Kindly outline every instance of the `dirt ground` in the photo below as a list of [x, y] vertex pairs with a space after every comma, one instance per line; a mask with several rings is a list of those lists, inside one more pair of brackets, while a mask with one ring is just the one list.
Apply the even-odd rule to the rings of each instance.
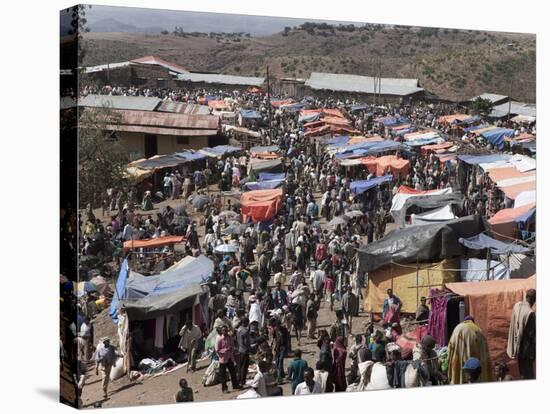
[[[229, 387], [231, 392], [227, 394], [221, 393], [221, 385], [206, 388], [202, 384], [202, 377], [211, 360], [205, 359], [197, 363], [197, 372], [186, 372], [186, 366], [157, 377], [150, 377], [132, 383], [126, 376], [110, 384], [108, 398], [104, 399], [101, 387], [101, 377], [95, 375], [95, 367], [91, 364], [86, 375], [86, 384], [82, 393], [83, 408], [92, 408], [99, 403], [101, 407], [112, 407], [165, 404], [175, 402], [175, 395], [179, 388], [178, 383], [181, 378], [186, 378], [190, 387], [194, 390], [194, 401], [210, 401], [234, 399], [244, 391], [234, 391]], [[296, 337], [292, 336], [292, 349], [301, 349], [309, 366], [314, 368], [318, 357], [318, 349], [314, 340], [307, 340], [305, 330], [302, 334], [301, 346], [298, 347]], [[107, 311], [104, 311], [94, 319], [95, 337], [110, 336], [116, 345], [116, 328], [109, 317]], [[323, 301], [320, 308], [317, 323], [317, 329], [328, 329], [336, 317], [330, 310], [329, 302]], [[366, 313], [360, 312], [358, 317], [353, 319], [352, 334], [363, 333], [365, 325], [369, 319]], [[167, 205], [174, 207], [184, 202], [180, 200], [170, 200], [155, 204], [155, 212], [143, 212], [144, 216], [150, 214], [155, 216], [158, 209]], [[291, 395], [290, 382], [286, 382], [283, 386], [283, 395]], [[197, 226], [201, 240], [204, 235], [204, 226]], [[192, 213], [190, 207], [188, 211], [197, 221], [201, 214]], [[285, 370], [293, 358], [289, 357], [285, 361]], [[101, 210], [95, 210], [96, 217], [101, 217]], [[322, 218], [321, 226], [326, 228], [326, 221]], [[392, 224], [387, 226], [386, 232], [394, 228]], [[315, 197], [319, 203], [320, 194], [316, 192]], [[348, 344], [353, 343], [353, 338], [349, 337]], [[348, 369], [350, 362], [348, 358], [347, 365]], [[214, 188], [210, 190], [216, 192]]]

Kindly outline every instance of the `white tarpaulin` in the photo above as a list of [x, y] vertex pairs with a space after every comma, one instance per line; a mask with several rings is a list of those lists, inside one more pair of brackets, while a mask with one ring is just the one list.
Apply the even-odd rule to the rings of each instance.
[[509, 162], [520, 172], [525, 172], [529, 171], [537, 169], [536, 168], [536, 160], [532, 158], [522, 155], [515, 155], [510, 158]]
[[[428, 194], [422, 193], [417, 194], [401, 193], [397, 193], [392, 200], [392, 204], [390, 212], [396, 221], [399, 216], [400, 211], [403, 207], [407, 199], [413, 197], [424, 196]], [[453, 192], [451, 187], [439, 190], [431, 191], [429, 195], [437, 195], [450, 194]]]
[[534, 203], [536, 203], [536, 192], [535, 190], [531, 190], [529, 191], [524, 191], [518, 194], [514, 202], [514, 208], [517, 208], [526, 205]]
[[470, 259], [461, 259], [461, 281], [466, 282], [474, 282], [490, 280], [505, 280], [510, 279], [509, 269], [505, 265], [498, 261], [491, 261], [490, 264], [489, 280], [487, 277], [487, 260], [483, 259], [470, 258]]
[[457, 218], [454, 214], [450, 205], [449, 205], [420, 214], [411, 214], [411, 226], [420, 225], [433, 224], [434, 222], [438, 222], [450, 220]]

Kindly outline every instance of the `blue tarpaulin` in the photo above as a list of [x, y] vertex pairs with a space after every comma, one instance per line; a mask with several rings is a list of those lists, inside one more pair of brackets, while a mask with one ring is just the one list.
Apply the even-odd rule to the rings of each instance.
[[529, 221], [533, 216], [536, 212], [536, 208], [532, 208], [521, 216], [516, 217], [515, 221], [518, 223], [523, 224]]
[[259, 190], [274, 189], [279, 187], [283, 184], [284, 180], [285, 179], [280, 179], [276, 180], [269, 180], [258, 182], [248, 182], [244, 184], [245, 189], [250, 191], [255, 190]]
[[371, 153], [376, 153], [398, 149], [401, 147], [401, 143], [389, 140], [384, 141], [366, 142], [361, 142], [347, 146], [343, 147], [336, 155], [337, 158], [349, 158], [355, 156], [362, 156], [367, 155]]
[[504, 146], [504, 139], [506, 136], [510, 137], [514, 137], [514, 130], [505, 128], [497, 128], [488, 131], [482, 132], [481, 135], [491, 143], [495, 147], [501, 150]]
[[205, 98], [206, 101], [216, 100], [220, 100], [222, 98], [216, 95], [206, 95]]
[[400, 129], [399, 131], [395, 132], [393, 132], [394, 135], [398, 135], [399, 136], [404, 135], [408, 133], [410, 133], [415, 131], [415, 127], [409, 127], [411, 128]]
[[465, 128], [462, 129], [466, 132], [476, 131], [475, 130], [486, 128], [489, 126], [485, 124], [481, 125], [478, 125]]
[[203, 255], [196, 258], [189, 257], [185, 258], [171, 268], [157, 275], [136, 277], [127, 281], [126, 286], [124, 299], [138, 299], [147, 296], [158, 296], [168, 294], [196, 283], [205, 283], [211, 275], [214, 270], [214, 262]]
[[511, 253], [522, 254], [526, 253], [530, 251], [530, 249], [516, 244], [510, 243], [506, 243], [495, 239], [483, 233], [477, 235], [469, 238], [460, 238], [459, 242], [465, 246], [472, 249], [479, 250], [486, 249], [490, 249], [492, 254], [506, 254]]
[[116, 323], [118, 323], [118, 316], [119, 306], [120, 300], [125, 297], [125, 291], [128, 274], [128, 262], [126, 258], [122, 263], [117, 281], [115, 287], [115, 291], [110, 305], [109, 314], [112, 320]]
[[391, 126], [399, 124], [409, 123], [410, 121], [408, 118], [404, 117], [396, 117], [389, 116], [382, 118], [378, 119], [378, 123], [380, 123], [386, 126]]
[[206, 147], [200, 150], [204, 154], [211, 156], [222, 156], [226, 154], [234, 152], [238, 152], [242, 150], [241, 148], [228, 145], [217, 145], [219, 146], [211, 147]]
[[183, 151], [185, 152], [179, 152], [174, 154], [178, 157], [183, 158], [187, 161], [195, 161], [205, 159], [207, 158], [206, 155], [200, 153], [188, 151]]
[[508, 161], [511, 156], [504, 154], [491, 154], [489, 155], [458, 155], [458, 159], [469, 164], [476, 165], [488, 163], [492, 163], [500, 161]]
[[332, 138], [327, 141], [327, 144], [335, 146], [343, 145], [347, 143], [349, 140], [350, 139], [349, 136], [337, 136]]
[[258, 180], [261, 182], [263, 181], [276, 180], [283, 180], [287, 177], [285, 173], [277, 173], [261, 172], [260, 171]]
[[301, 115], [299, 118], [298, 122], [300, 123], [304, 123], [317, 121], [320, 119], [321, 115], [320, 113], [312, 113], [314, 114], [305, 115]]
[[241, 109], [240, 111], [240, 115], [242, 118], [249, 119], [260, 119], [263, 117], [262, 116], [258, 111], [252, 110]]
[[441, 138], [437, 137], [439, 138], [430, 138], [415, 140], [416, 141], [405, 142], [405, 146], [406, 145], [410, 147], [415, 147], [427, 145], [437, 143]]
[[391, 182], [393, 179], [392, 174], [378, 177], [368, 180], [354, 181], [350, 183], [350, 190], [355, 194], [360, 194], [372, 188], [380, 185], [384, 183]]
[[304, 108], [310, 105], [307, 103], [292, 103], [294, 104], [281, 105], [281, 107], [280, 108], [290, 112], [295, 112], [299, 111]]
[[350, 110], [351, 112], [363, 110], [367, 109], [367, 105], [365, 104], [355, 104], [350, 106]]

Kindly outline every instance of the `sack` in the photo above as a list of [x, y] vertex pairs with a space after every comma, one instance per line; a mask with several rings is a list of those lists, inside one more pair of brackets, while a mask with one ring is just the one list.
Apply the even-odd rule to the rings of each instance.
[[217, 361], [213, 361], [208, 367], [204, 375], [203, 374], [202, 382], [203, 386], [212, 386], [216, 385], [220, 383], [219, 362]]

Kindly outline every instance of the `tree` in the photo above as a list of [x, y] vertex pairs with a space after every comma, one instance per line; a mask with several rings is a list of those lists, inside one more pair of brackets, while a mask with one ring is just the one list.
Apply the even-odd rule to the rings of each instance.
[[121, 121], [120, 115], [108, 108], [101, 108], [92, 110], [84, 110], [80, 117], [78, 135], [78, 165], [79, 205], [83, 207], [90, 203], [94, 206], [98, 206], [107, 188], [122, 189], [128, 185], [126, 169], [130, 156], [120, 143], [116, 134], [107, 129], [107, 125], [118, 125]]
[[77, 5], [67, 9], [66, 12], [71, 14], [71, 29], [67, 32], [74, 39], [72, 40], [74, 49], [73, 53], [76, 55], [75, 61], [78, 67], [82, 66], [86, 52], [83, 36], [83, 33], [87, 33], [91, 30], [86, 26], [87, 22], [86, 15], [86, 9], [93, 7], [90, 5]]
[[491, 112], [493, 108], [493, 104], [490, 100], [481, 98], [480, 99], [479, 97], [474, 100], [472, 105], [472, 109], [474, 113], [482, 116], [486, 116]]
[[168, 35], [169, 34], [168, 30], [162, 30], [161, 33], [163, 35]]

